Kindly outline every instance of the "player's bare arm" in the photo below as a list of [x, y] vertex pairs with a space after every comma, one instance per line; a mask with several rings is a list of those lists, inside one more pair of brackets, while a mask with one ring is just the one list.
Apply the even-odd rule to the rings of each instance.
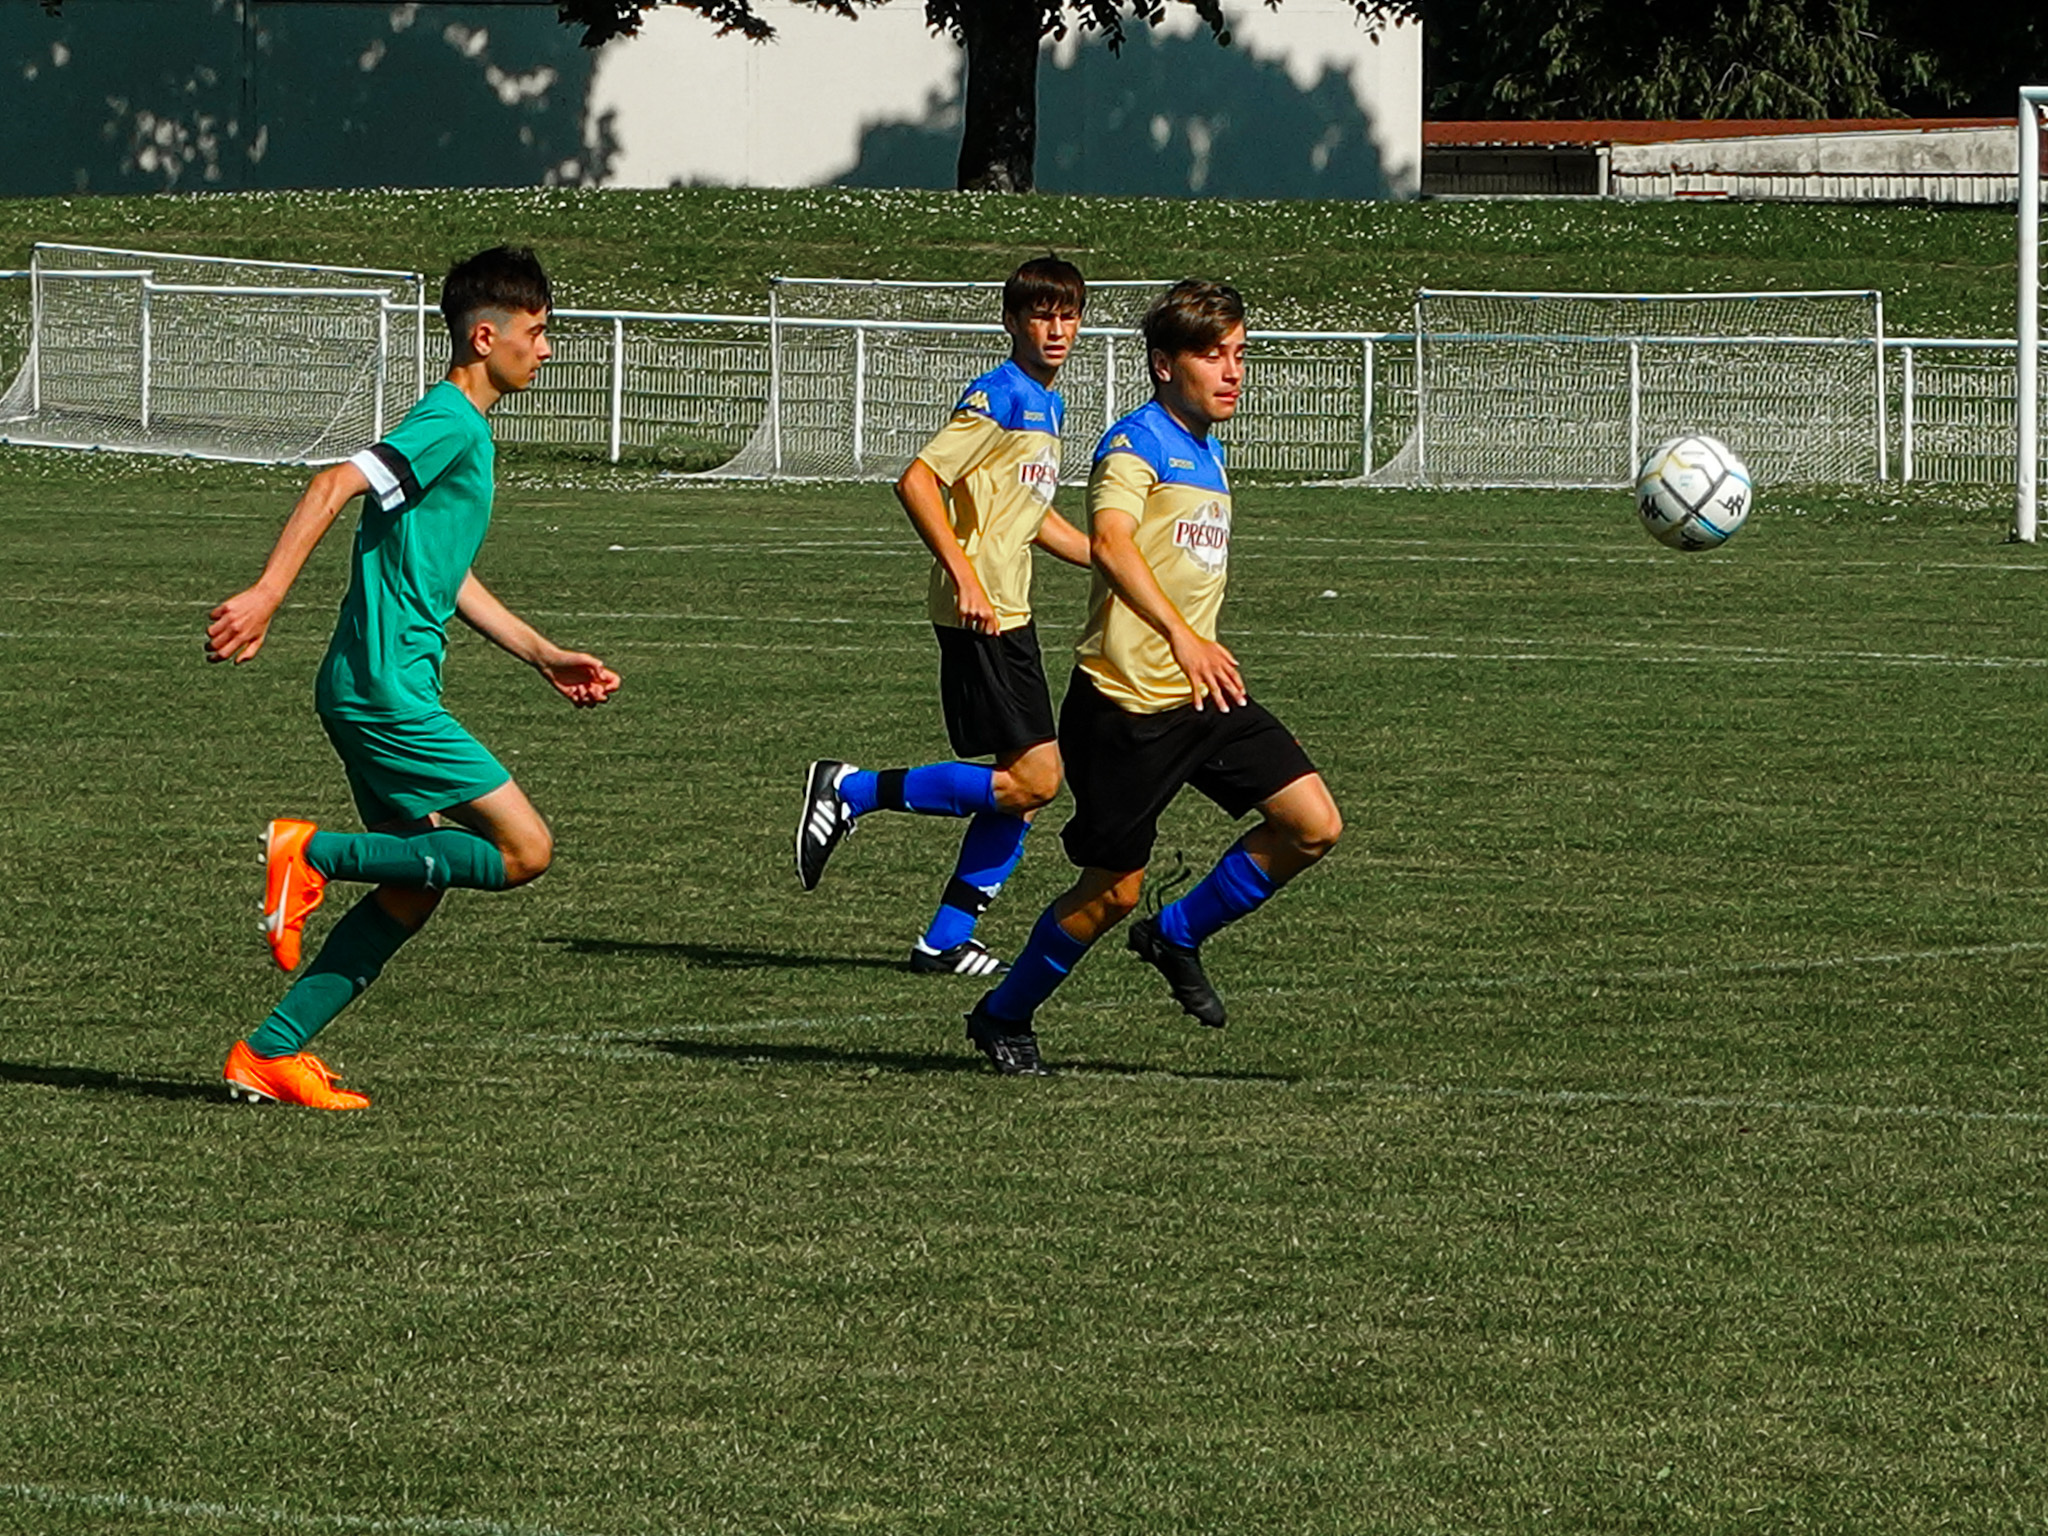
[[1090, 540], [1086, 535], [1056, 512], [1048, 511], [1033, 543], [1058, 558], [1071, 564], [1086, 567], [1092, 563]]
[[960, 625], [971, 632], [997, 634], [999, 625], [994, 606], [953, 530], [938, 475], [921, 459], [914, 459], [897, 482], [894, 490], [917, 534], [947, 574], [954, 588]]
[[370, 488], [366, 477], [353, 464], [343, 463], [324, 469], [311, 479], [284, 525], [258, 581], [210, 610], [205, 653], [209, 662], [231, 661], [238, 665], [254, 658], [263, 647], [269, 625], [304, 565], [344, 506]]
[[1219, 642], [1203, 638], [1186, 621], [1162, 588], [1136, 542], [1137, 519], [1120, 510], [1097, 508], [1093, 521], [1090, 562], [1103, 573], [1117, 597], [1166, 640], [1176, 661], [1190, 681], [1198, 710], [1210, 702], [1226, 714], [1234, 703], [1243, 704], [1248, 697], [1235, 656]]
[[605, 703], [621, 684], [620, 676], [592, 654], [566, 650], [543, 636], [528, 623], [513, 613], [471, 573], [465, 580], [458, 596], [457, 613], [466, 624], [504, 651], [537, 670], [564, 697], [576, 707], [591, 707]]

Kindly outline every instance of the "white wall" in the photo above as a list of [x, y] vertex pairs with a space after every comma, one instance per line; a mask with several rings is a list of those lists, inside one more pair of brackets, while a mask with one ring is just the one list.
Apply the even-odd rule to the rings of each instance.
[[[855, 164], [863, 131], [877, 124], [957, 120], [961, 52], [951, 42], [927, 32], [918, 0], [893, 0], [849, 21], [788, 0], [762, 0], [756, 10], [778, 28], [777, 40], [761, 46], [716, 31], [692, 11], [662, 10], [650, 15], [641, 36], [610, 45], [601, 56], [589, 103], [593, 118], [610, 111], [621, 147], [609, 185], [662, 187], [676, 182], [791, 187], [831, 183]], [[1395, 195], [1412, 196], [1419, 185], [1421, 149], [1421, 33], [1407, 25], [1373, 41], [1343, 0], [1285, 0], [1280, 9], [1227, 7], [1235, 48], [1253, 59], [1281, 64], [1297, 87], [1306, 92], [1328, 73], [1346, 74], [1360, 110], [1370, 120], [1382, 167]], [[1181, 37], [1201, 27], [1191, 9], [1176, 5], [1161, 33]], [[1048, 48], [1047, 67], [1070, 65], [1081, 38]], [[1148, 43], [1139, 26], [1126, 50]]]

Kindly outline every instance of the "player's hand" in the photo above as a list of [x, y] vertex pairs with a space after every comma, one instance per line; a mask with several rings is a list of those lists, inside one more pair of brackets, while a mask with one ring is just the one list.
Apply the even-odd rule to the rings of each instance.
[[208, 663], [230, 661], [238, 665], [252, 659], [260, 652], [279, 602], [260, 587], [252, 587], [234, 595], [210, 611], [205, 650]]
[[535, 664], [537, 668], [553, 687], [579, 709], [604, 704], [621, 685], [621, 677], [595, 657], [586, 653], [559, 652]]
[[1000, 624], [992, 603], [978, 579], [970, 574], [968, 582], [956, 589], [956, 610], [961, 627], [973, 633], [992, 635], [999, 633]]
[[1243, 705], [1248, 698], [1235, 656], [1219, 642], [1204, 639], [1190, 632], [1170, 643], [1174, 656], [1192, 685], [1198, 710], [1212, 704], [1221, 712], [1228, 713], [1233, 704]]

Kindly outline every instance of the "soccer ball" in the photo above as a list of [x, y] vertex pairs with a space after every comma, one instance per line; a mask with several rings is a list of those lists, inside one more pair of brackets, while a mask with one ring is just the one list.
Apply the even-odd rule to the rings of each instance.
[[1748, 470], [1731, 450], [1713, 437], [1695, 433], [1673, 438], [1654, 449], [1643, 462], [1635, 482], [1637, 510], [1645, 529], [1662, 544], [1684, 551], [1711, 549], [1725, 543], [1744, 526], [1754, 497]]

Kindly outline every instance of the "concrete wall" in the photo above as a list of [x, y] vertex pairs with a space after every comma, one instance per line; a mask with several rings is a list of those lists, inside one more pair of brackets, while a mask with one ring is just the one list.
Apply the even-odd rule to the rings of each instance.
[[[1150, 193], [1187, 196], [1413, 196], [1420, 186], [1421, 36], [1413, 25], [1372, 41], [1343, 0], [1286, 0], [1279, 9], [1229, 7], [1234, 46], [1218, 48], [1187, 6], [1176, 5], [1156, 33], [1136, 27], [1119, 59], [1078, 35], [1045, 50], [1040, 81], [1038, 184], [1045, 191]], [[927, 32], [916, 0], [896, 0], [848, 21], [782, 0], [763, 0], [759, 10], [778, 26], [779, 38], [766, 46], [720, 37], [699, 17], [681, 10], [655, 13], [640, 36], [605, 49], [590, 94], [590, 112], [618, 141], [607, 184], [636, 186], [701, 183], [793, 187], [828, 184], [951, 186], [957, 150], [962, 56], [954, 45]]]
[[1634, 145], [1614, 144], [1608, 151], [1608, 190], [1622, 197], [1714, 196], [1856, 200], [1920, 200], [1961, 203], [2013, 202], [2017, 195], [2017, 147], [2015, 129], [1973, 127], [1935, 130], [1799, 133]]

